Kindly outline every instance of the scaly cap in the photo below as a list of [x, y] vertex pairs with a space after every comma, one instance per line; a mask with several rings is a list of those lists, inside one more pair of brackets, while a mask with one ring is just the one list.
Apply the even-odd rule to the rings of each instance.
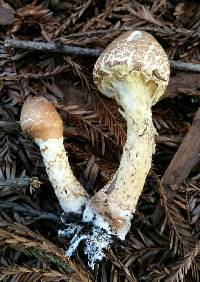
[[111, 43], [104, 51], [95, 64], [93, 73], [94, 77], [94, 81], [100, 91], [108, 97], [113, 97], [115, 91], [112, 86], [112, 80], [126, 80], [127, 76], [133, 71], [137, 75], [141, 75], [146, 82], [152, 81], [158, 86], [154, 96], [152, 98], [152, 102], [155, 103], [163, 94], [168, 83], [170, 71], [168, 58], [164, 50], [153, 36], [143, 31], [129, 31], [122, 34]]

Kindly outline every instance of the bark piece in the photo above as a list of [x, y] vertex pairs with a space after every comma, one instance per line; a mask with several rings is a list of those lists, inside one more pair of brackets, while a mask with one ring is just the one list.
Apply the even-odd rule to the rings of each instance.
[[3, 0], [0, 0], [0, 25], [9, 25], [13, 23], [14, 21], [14, 13], [12, 8], [6, 3], [5, 4]]
[[184, 94], [188, 89], [191, 95], [199, 96], [200, 98], [200, 91], [197, 91], [198, 87], [199, 89], [200, 81], [200, 74], [194, 73], [192, 73], [178, 72], [175, 76], [171, 77], [169, 81], [169, 84], [165, 93], [164, 97], [168, 97], [172, 98], [183, 92]]
[[184, 181], [186, 179], [193, 168], [199, 161], [200, 159], [200, 107], [197, 112], [191, 127], [189, 131], [183, 140], [177, 151], [174, 156], [170, 164], [164, 174], [161, 180], [163, 184], [168, 185], [177, 185]]

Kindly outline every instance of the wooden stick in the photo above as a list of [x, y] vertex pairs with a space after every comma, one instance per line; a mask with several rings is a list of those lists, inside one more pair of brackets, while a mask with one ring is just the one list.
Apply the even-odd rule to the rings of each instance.
[[33, 188], [39, 188], [41, 184], [37, 177], [31, 177], [33, 178], [25, 177], [19, 177], [21, 178], [17, 178], [5, 180], [0, 180], [0, 190], [7, 188], [11, 188], [18, 189], [25, 187], [30, 186]]
[[[97, 49], [77, 47], [72, 46], [53, 43], [47, 43], [30, 41], [26, 41], [11, 39], [7, 39], [3, 42], [6, 47], [10, 47], [29, 50], [46, 51], [63, 54], [66, 54], [80, 56], [99, 57], [101, 54], [103, 50], [101, 49]], [[200, 64], [195, 64], [178, 61], [175, 61], [171, 60], [170, 63], [171, 67], [178, 70], [191, 71], [196, 72], [200, 72]]]
[[180, 61], [172, 61], [171, 59], [170, 64], [173, 69], [175, 69], [183, 71], [187, 71], [200, 72], [200, 64], [198, 64], [188, 63]]
[[4, 42], [5, 47], [10, 47], [29, 50], [46, 51], [56, 53], [74, 55], [97, 57], [103, 52], [99, 49], [93, 49], [78, 47], [66, 45], [64, 45], [57, 43], [48, 43], [31, 41], [27, 41], [11, 39], [6, 39]]
[[164, 174], [161, 180], [161, 183], [167, 185], [177, 185], [185, 181], [191, 171], [195, 165], [199, 162], [200, 158], [200, 107], [197, 112], [191, 127], [178, 149], [173, 158], [170, 164]]

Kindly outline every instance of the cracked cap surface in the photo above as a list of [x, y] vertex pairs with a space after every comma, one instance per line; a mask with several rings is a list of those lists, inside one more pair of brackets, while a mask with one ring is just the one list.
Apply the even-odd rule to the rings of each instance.
[[36, 139], [48, 140], [50, 138], [59, 138], [63, 136], [63, 123], [61, 119], [59, 114], [57, 113], [56, 109], [46, 98], [42, 97], [34, 97], [27, 100], [24, 104], [21, 111], [20, 122], [21, 127], [22, 131], [28, 134], [33, 140]]
[[95, 64], [93, 73], [94, 81], [100, 91], [108, 97], [114, 97], [114, 92], [112, 88], [112, 80], [125, 80], [130, 72], [134, 72], [143, 76], [145, 81], [154, 81], [159, 87], [156, 96], [153, 100], [157, 101], [163, 94], [168, 83], [170, 72], [169, 62], [166, 54], [164, 50], [154, 37], [146, 32], [142, 31], [129, 31], [123, 33], [110, 44], [104, 51]]

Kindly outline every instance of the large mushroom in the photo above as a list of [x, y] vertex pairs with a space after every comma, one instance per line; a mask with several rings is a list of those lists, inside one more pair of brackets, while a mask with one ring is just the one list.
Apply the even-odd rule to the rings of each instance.
[[21, 111], [20, 123], [23, 132], [27, 133], [34, 141], [39, 146], [43, 159], [49, 179], [54, 189], [56, 195], [63, 210], [68, 214], [80, 216], [88, 200], [88, 195], [81, 185], [77, 180], [72, 171], [65, 150], [63, 143], [63, 123], [54, 106], [44, 97], [34, 97], [28, 99], [24, 104]]
[[142, 192], [146, 177], [151, 167], [152, 155], [155, 150], [155, 144], [154, 137], [156, 133], [152, 120], [152, 113], [151, 108], [159, 99], [163, 94], [168, 83], [170, 71], [168, 59], [166, 53], [154, 37], [147, 33], [142, 31], [130, 31], [124, 33], [112, 42], [105, 50], [96, 63], [94, 69], [94, 81], [101, 93], [116, 100], [120, 106], [120, 110], [127, 122], [127, 139], [124, 147], [119, 168], [109, 183], [92, 197], [83, 214], [83, 222], [92, 222], [93, 228], [87, 236], [83, 234], [73, 238], [71, 246], [68, 251], [69, 256], [81, 239], [86, 240], [85, 245], [85, 253], [87, 253], [89, 258], [89, 264], [93, 267], [95, 261], [100, 259], [104, 256], [102, 249], [108, 246], [115, 236], [123, 240], [130, 228], [132, 216], [134, 212], [139, 198]]

